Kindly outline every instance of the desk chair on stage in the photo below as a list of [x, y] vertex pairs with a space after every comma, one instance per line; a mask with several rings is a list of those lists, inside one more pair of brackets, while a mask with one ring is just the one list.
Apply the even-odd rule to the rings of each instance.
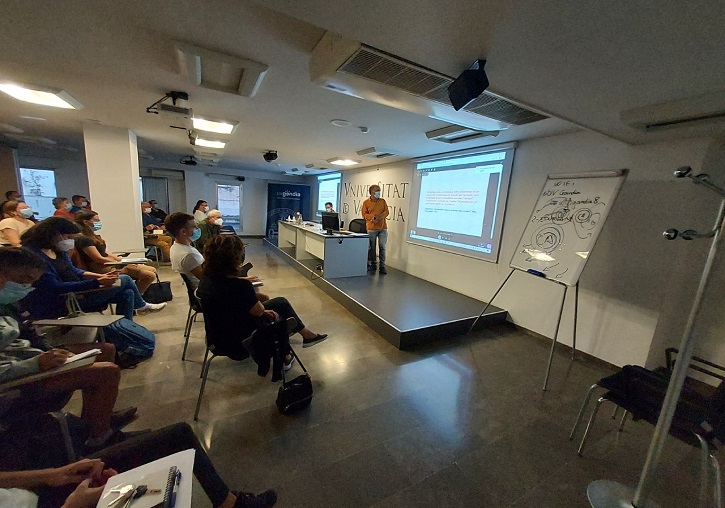
[[349, 224], [348, 230], [353, 233], [367, 233], [366, 224], [365, 219], [356, 218], [358, 219], [352, 219]]

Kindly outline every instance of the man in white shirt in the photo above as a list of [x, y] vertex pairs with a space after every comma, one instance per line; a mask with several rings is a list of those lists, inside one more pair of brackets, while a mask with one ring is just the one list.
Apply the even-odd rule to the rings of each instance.
[[176, 212], [167, 216], [165, 223], [167, 231], [174, 237], [175, 243], [171, 246], [170, 254], [172, 269], [186, 276], [189, 280], [194, 288], [196, 288], [202, 275], [202, 264], [204, 259], [201, 253], [193, 246], [193, 242], [197, 240], [201, 235], [201, 231], [197, 226], [193, 216], [183, 212]]

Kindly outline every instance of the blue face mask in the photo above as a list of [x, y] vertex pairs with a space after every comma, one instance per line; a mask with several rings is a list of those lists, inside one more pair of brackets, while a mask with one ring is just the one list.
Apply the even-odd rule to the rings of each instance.
[[201, 231], [199, 228], [195, 228], [190, 238], [192, 242], [193, 241], [197, 241], [201, 236]]
[[23, 217], [25, 218], [29, 218], [33, 216], [33, 212], [32, 208], [26, 208], [21, 210], [20, 210], [19, 214]]
[[16, 302], [26, 297], [26, 295], [35, 289], [29, 284], [23, 284], [10, 281], [6, 281], [5, 285], [0, 290], [0, 304], [7, 304]]
[[378, 199], [381, 197], [381, 193], [380, 191], [376, 191], [374, 194], [375, 198]]
[[102, 229], [102, 222], [100, 221], [96, 222], [94, 222], [92, 223], [92, 227], [93, 231], [98, 231]]

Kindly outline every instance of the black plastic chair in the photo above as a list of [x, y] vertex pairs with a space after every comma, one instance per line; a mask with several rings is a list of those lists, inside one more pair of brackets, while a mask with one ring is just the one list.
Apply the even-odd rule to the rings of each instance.
[[[715, 483], [714, 496], [718, 507], [722, 506], [719, 464], [710, 452], [710, 448], [717, 448], [719, 441], [725, 440], [725, 368], [694, 356], [689, 368], [717, 380], [719, 384], [715, 386], [692, 377], [686, 378], [670, 429], [670, 435], [688, 444], [701, 447], [701, 480], [700, 505], [704, 507], [708, 481], [708, 466], [712, 467]], [[573, 439], [594, 391], [600, 387], [608, 391], [598, 399], [590, 415], [578, 452], [581, 457], [588, 436], [602, 403], [608, 401], [625, 410], [617, 432], [623, 431], [627, 416], [631, 414], [633, 420], [643, 420], [655, 426], [662, 408], [677, 350], [671, 347], [666, 352], [668, 366], [652, 371], [639, 366], [626, 365], [619, 372], [601, 379], [591, 387], [583, 403], [569, 438]]]
[[367, 233], [366, 224], [365, 219], [356, 218], [358, 219], [352, 219], [349, 224], [348, 230], [353, 233]]
[[202, 312], [201, 306], [195, 294], [195, 289], [192, 285], [188, 277], [184, 274], [180, 274], [187, 291], [189, 303], [189, 311], [188, 311], [184, 335], [185, 340], [184, 347], [182, 354], [182, 361], [184, 361], [188, 346], [191, 331], [193, 324], [196, 320], [197, 315]]

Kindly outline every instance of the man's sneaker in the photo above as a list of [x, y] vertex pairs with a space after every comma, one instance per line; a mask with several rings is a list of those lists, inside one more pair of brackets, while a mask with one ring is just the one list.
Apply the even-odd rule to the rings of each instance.
[[234, 508], [270, 508], [276, 503], [277, 495], [275, 491], [270, 489], [257, 495], [245, 492], [232, 492], [237, 498]]
[[383, 275], [387, 274], [388, 273], [385, 267], [383, 266], [381, 266], [379, 270], [379, 273]]
[[163, 309], [167, 306], [167, 302], [163, 302], [158, 304], [148, 303], [143, 307], [136, 310], [136, 314], [141, 315], [151, 312], [157, 312]]
[[308, 339], [308, 338], [303, 339], [303, 348], [305, 348], [313, 346], [325, 340], [328, 336], [327, 334], [317, 334], [317, 335], [313, 337]]
[[370, 272], [375, 272], [377, 268], [377, 266], [375, 265], [368, 265], [367, 269], [369, 273]]

